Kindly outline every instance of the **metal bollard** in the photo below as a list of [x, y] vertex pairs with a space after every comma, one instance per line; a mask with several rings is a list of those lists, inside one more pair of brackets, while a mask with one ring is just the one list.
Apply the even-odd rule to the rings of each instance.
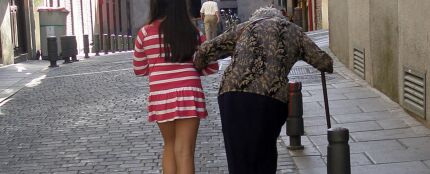
[[330, 128], [328, 131], [328, 138], [329, 144], [327, 148], [327, 173], [332, 174], [351, 174], [350, 155], [350, 150], [348, 142], [349, 140], [349, 130], [345, 128]]
[[111, 42], [110, 40], [111, 46], [110, 44], [111, 48], [111, 52], [114, 53], [116, 52], [116, 37], [113, 33], [111, 36]]
[[128, 51], [128, 35], [123, 35], [123, 49], [124, 51]]
[[128, 50], [133, 50], [133, 45], [134, 47], [133, 40], [132, 36], [128, 36]]
[[101, 56], [99, 55], [100, 49], [100, 35], [97, 34], [93, 36], [93, 48], [95, 52], [95, 56]]
[[66, 64], [73, 63], [70, 58], [71, 57], [64, 57], [63, 55], [63, 60], [64, 60], [63, 64]]
[[89, 36], [87, 35], [83, 35], [84, 47], [85, 58], [89, 58]]
[[117, 50], [120, 52], [124, 51], [123, 50], [123, 36], [122, 35], [118, 35], [117, 38], [117, 43], [118, 43], [117, 47], [118, 45]]
[[80, 60], [77, 59], [77, 55], [75, 55], [71, 57], [71, 61], [74, 62], [78, 62]]
[[302, 86], [301, 82], [290, 82], [289, 85], [289, 92], [288, 111], [287, 124], [287, 128], [286, 132], [289, 137], [290, 141], [290, 145], [287, 148], [291, 150], [299, 150], [304, 149], [304, 147], [301, 143], [301, 136], [304, 135], [303, 109], [303, 102], [301, 90], [302, 90]]
[[[70, 63], [78, 61], [76, 56], [77, 56], [78, 53], [77, 48], [76, 36], [63, 36], [60, 38], [61, 42], [61, 56], [64, 60], [64, 62], [65, 64]], [[70, 61], [70, 56], [73, 59], [71, 60]]]
[[103, 34], [103, 40], [104, 50], [104, 54], [108, 54], [109, 48], [109, 38], [108, 34]]
[[72, 62], [78, 62], [79, 60], [77, 58], [78, 53], [77, 46], [77, 41], [75, 36], [73, 36], [72, 43], [74, 53], [73, 54], [71, 57]]
[[117, 34], [115, 37], [115, 48], [118, 53], [120, 49], [119, 48], [119, 37]]
[[54, 67], [58, 67], [57, 63], [56, 63], [58, 59], [58, 52], [57, 39], [54, 35], [54, 37], [49, 37], [47, 38], [48, 54], [48, 59], [50, 62], [50, 68]]

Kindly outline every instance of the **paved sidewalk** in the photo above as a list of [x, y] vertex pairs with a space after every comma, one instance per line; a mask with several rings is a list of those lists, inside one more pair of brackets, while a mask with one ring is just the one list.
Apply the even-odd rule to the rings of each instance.
[[[359, 174], [430, 174], [430, 130], [410, 116], [396, 103], [390, 100], [385, 96], [372, 88], [363, 80], [347, 69], [335, 57], [335, 73], [328, 76], [328, 94], [333, 127], [344, 127], [350, 129], [350, 141], [352, 173]], [[308, 69], [307, 77], [296, 78], [305, 82], [303, 90], [305, 132], [306, 136], [301, 139], [305, 147], [305, 151], [290, 151], [301, 174], [326, 174], [326, 159], [327, 147], [326, 124], [323, 98], [319, 72], [315, 71], [305, 63], [300, 63], [294, 67], [298, 70]], [[330, 52], [328, 48], [328, 33], [324, 31], [318, 31], [310, 34], [312, 38], [324, 49]], [[288, 138], [283, 134], [282, 139], [289, 145]]]
[[[0, 103], [1, 103], [8, 98], [16, 93], [21, 89], [32, 84], [31, 82], [36, 79], [36, 80], [47, 73], [49, 69], [50, 62], [45, 60], [30, 60], [25, 62], [3, 66], [0, 66]], [[85, 61], [90, 59], [85, 60], [83, 55], [78, 55], [78, 60]], [[63, 66], [63, 60], [58, 60], [57, 63], [59, 66]], [[90, 56], [95, 57], [94, 54]], [[123, 54], [122, 52], [118, 54]]]
[[16, 64], [0, 67], [0, 103], [18, 91], [35, 78], [43, 74], [47, 69], [49, 65], [49, 61], [27, 61], [27, 62]]

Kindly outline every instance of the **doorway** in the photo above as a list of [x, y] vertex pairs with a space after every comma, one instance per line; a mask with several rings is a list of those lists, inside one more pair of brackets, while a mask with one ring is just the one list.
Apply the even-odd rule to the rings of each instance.
[[19, 56], [22, 54], [27, 53], [27, 38], [25, 14], [24, 5], [25, 1], [21, 0], [10, 0], [11, 25], [12, 33], [12, 42], [14, 49], [14, 56]]

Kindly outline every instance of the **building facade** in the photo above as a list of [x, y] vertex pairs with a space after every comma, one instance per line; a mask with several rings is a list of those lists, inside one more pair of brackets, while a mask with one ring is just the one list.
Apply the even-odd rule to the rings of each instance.
[[132, 13], [133, 0], [98, 0], [97, 11], [97, 18], [94, 20], [96, 21], [95, 32], [96, 34], [121, 35], [132, 35], [133, 31], [132, 30], [132, 23], [134, 23]]
[[352, 70], [361, 78], [393, 100], [397, 102], [420, 120], [430, 123], [429, 114], [430, 116], [430, 84], [429, 86], [430, 76], [427, 74], [430, 69], [430, 44], [429, 40], [430, 24], [426, 22], [429, 15], [430, 1], [421, 0], [413, 1], [391, 0], [330, 0], [329, 4], [330, 34], [330, 45], [331, 49], [339, 58], [344, 64]]
[[[281, 10], [282, 9], [286, 11], [289, 17], [293, 17], [297, 8], [304, 9], [300, 11], [300, 19], [303, 27], [307, 31], [317, 30], [322, 29], [328, 29], [328, 0], [214, 0], [217, 2], [220, 9], [230, 9], [237, 13], [241, 21], [246, 21], [255, 10], [261, 7], [268, 6], [273, 6]], [[149, 0], [131, 0], [132, 8], [131, 7], [132, 28], [133, 34], [141, 27], [147, 22], [149, 9]], [[208, 0], [190, 0], [190, 4], [192, 4], [192, 14], [194, 14], [194, 17], [198, 17], [198, 12], [202, 3], [206, 2]]]
[[[6, 65], [30, 59], [38, 59], [36, 52], [41, 49], [41, 29], [38, 9], [42, 7], [63, 7], [69, 11], [67, 18], [65, 30], [66, 35], [75, 35], [77, 39], [79, 53], [83, 54], [83, 36], [88, 34], [90, 43], [94, 43], [93, 36], [107, 34], [108, 36], [115, 35], [127, 35], [134, 36], [138, 30], [147, 22], [149, 10], [149, 0], [2, 0], [0, 4], [0, 23], [0, 65]], [[279, 9], [284, 9], [289, 16], [293, 16], [296, 7], [306, 7], [302, 11], [302, 21], [303, 27], [307, 30], [311, 30], [324, 28], [328, 28], [328, 24], [324, 27], [326, 17], [324, 17], [324, 4], [329, 0], [263, 0], [259, 1], [239, 0], [216, 0], [219, 4], [220, 9], [231, 9], [238, 14], [242, 21], [247, 20], [254, 10], [260, 7], [271, 5]], [[199, 17], [199, 12], [201, 4], [207, 0], [190, 0], [192, 13], [196, 18]], [[100, 45], [106, 42], [103, 37], [100, 37]]]
[[[75, 35], [78, 42], [78, 49], [79, 53], [83, 54], [83, 35], [88, 35], [90, 42], [94, 42], [93, 36], [96, 35], [100, 36], [99, 44], [102, 46], [112, 38], [105, 40], [103, 35], [114, 36], [124, 35], [131, 36], [135, 36], [138, 30], [147, 22], [149, 15], [149, 0], [45, 0], [43, 6], [58, 7], [64, 7], [69, 11], [69, 15], [67, 16], [66, 35]], [[200, 0], [192, 0], [198, 2], [198, 6], [200, 6]]]
[[132, 31], [135, 36], [137, 32], [144, 24], [145, 24], [148, 22], [149, 14], [149, 1], [151, 0], [131, 0], [132, 7], [131, 9], [132, 17], [131, 17], [133, 22], [132, 25]]
[[[93, 36], [106, 34], [110, 35], [132, 35], [133, 33], [131, 20], [132, 16], [131, 12], [132, 6], [132, 1], [137, 3], [137, 0], [1, 0], [0, 5], [0, 65], [7, 65], [31, 59], [39, 59], [37, 52], [41, 49], [41, 28], [38, 9], [48, 7], [63, 7], [69, 12], [67, 16], [65, 31], [65, 35], [72, 35], [76, 36], [78, 47], [78, 52], [83, 54], [83, 36], [88, 34], [90, 43], [94, 42]], [[105, 42], [101, 36], [100, 43]]]
[[66, 35], [72, 35], [76, 36], [78, 47], [78, 51], [81, 55], [84, 49], [83, 38], [84, 35], [88, 35], [90, 43], [95, 43], [94, 35], [99, 35], [99, 42], [101, 47], [106, 40], [102, 36], [106, 33], [109, 37], [112, 35], [132, 35], [131, 22], [131, 0], [60, 0], [45, 0], [43, 6], [54, 7], [65, 7], [69, 12], [66, 23]]
[[[149, 4], [150, 0], [131, 0], [131, 20], [133, 21], [131, 25], [132, 30], [131, 30], [133, 35], [136, 35], [136, 33], [142, 26], [148, 22], [149, 16]], [[198, 18], [200, 17], [200, 13], [199, 12], [202, 4], [201, 0], [189, 0], [190, 6], [191, 14], [194, 18]], [[206, 0], [202, 1], [205, 2], [205, 1]]]
[[0, 3], [0, 65], [6, 65], [24, 61], [35, 57], [36, 49], [35, 31], [34, 14], [34, 5], [38, 5], [41, 1], [25, 0], [2, 0]]
[[292, 18], [296, 24], [298, 24], [303, 27], [306, 31], [310, 31], [324, 29], [328, 29], [328, 0], [220, 0], [220, 6], [223, 7], [228, 6], [225, 4], [234, 4], [237, 9], [238, 15], [242, 21], [247, 20], [253, 12], [257, 9], [261, 7], [268, 6], [272, 6], [280, 10], [284, 10], [289, 18]]

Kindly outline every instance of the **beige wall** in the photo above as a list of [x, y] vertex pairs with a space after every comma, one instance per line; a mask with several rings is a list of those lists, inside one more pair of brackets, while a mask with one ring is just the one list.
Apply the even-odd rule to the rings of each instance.
[[[428, 73], [430, 69], [430, 23], [426, 21], [428, 21], [428, 16], [430, 16], [430, 1], [426, 0], [404, 1], [399, 0], [399, 61], [400, 65], [399, 70], [400, 70], [399, 74], [403, 72], [403, 65], [410, 67], [410, 68], [423, 73], [427, 72], [426, 78], [427, 84], [427, 97], [426, 95], [427, 101], [426, 109], [427, 113], [427, 119], [430, 123], [430, 76]], [[400, 87], [403, 83], [402, 77], [400, 78], [399, 85]], [[403, 98], [403, 91], [399, 91], [400, 98]]]
[[[330, 37], [330, 46], [332, 50], [346, 66], [352, 70], [353, 48], [364, 49], [366, 54], [366, 81], [371, 85], [382, 92], [393, 100], [399, 102], [402, 106], [403, 92], [403, 74], [405, 66], [422, 73], [427, 73], [430, 69], [430, 23], [427, 22], [430, 15], [430, 1], [424, 0], [409, 1], [395, 0], [329, 0], [329, 7]], [[426, 74], [427, 87], [426, 90], [426, 108], [427, 122], [430, 123], [429, 114], [430, 116], [430, 76]], [[348, 50], [347, 55], [344, 50]]]
[[348, 10], [349, 24], [348, 22], [349, 30], [349, 55], [348, 59], [351, 60], [348, 65], [349, 68], [353, 69], [353, 52], [354, 48], [365, 51], [365, 66], [366, 70], [365, 75], [365, 80], [372, 84], [372, 64], [370, 50], [370, 37], [369, 14], [369, 0], [349, 0], [348, 6], [349, 12]]
[[1, 1], [0, 2], [0, 30], [1, 40], [0, 40], [2, 47], [2, 58], [3, 62], [0, 62], [0, 64], [6, 65], [9, 64], [13, 64], [14, 62], [14, 56], [12, 42], [11, 33], [10, 16], [9, 5], [9, 1], [5, 1], [3, 0]]
[[366, 81], [384, 93], [392, 99], [398, 102], [398, 65], [399, 67], [397, 50], [398, 46], [398, 8], [397, 1], [393, 0], [330, 0], [329, 3], [330, 39], [330, 48], [346, 66], [352, 69], [353, 65], [353, 49], [357, 48], [365, 51], [366, 63]]
[[328, 10], [329, 10], [328, 7], [328, 1], [330, 0], [322, 0], [321, 10], [322, 16], [322, 29], [327, 29], [325, 30], [329, 29]]
[[370, 0], [370, 48], [371, 46], [370, 57], [372, 58], [373, 82], [373, 86], [385, 94], [393, 100], [398, 102], [398, 90], [399, 92], [398, 79], [399, 76], [398, 69], [399, 64], [398, 59], [398, 1], [394, 0]]
[[[328, 0], [329, 6], [329, 12], [330, 34], [330, 43], [335, 43], [330, 45], [331, 50], [336, 54], [342, 63], [349, 65], [350, 60], [348, 59], [349, 55], [349, 35], [348, 30], [349, 32], [348, 19], [348, 0]], [[333, 25], [333, 23], [340, 24], [342, 25]]]

